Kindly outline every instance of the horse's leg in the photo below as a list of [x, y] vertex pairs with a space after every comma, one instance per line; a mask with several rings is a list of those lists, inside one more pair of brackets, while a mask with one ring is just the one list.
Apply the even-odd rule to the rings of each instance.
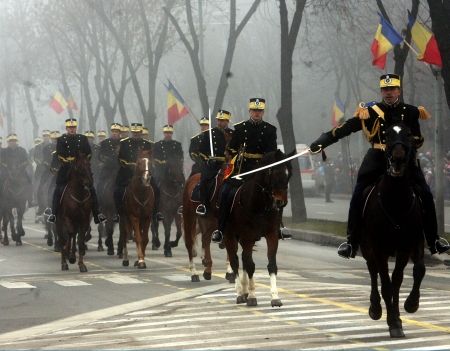
[[277, 286], [277, 265], [276, 258], [278, 247], [278, 232], [274, 232], [266, 236], [267, 247], [268, 265], [267, 267], [270, 279], [271, 295], [271, 306], [274, 307], [276, 306], [281, 308], [282, 304], [281, 299], [279, 298]]
[[207, 280], [211, 280], [212, 274], [212, 267], [213, 261], [212, 263], [211, 246], [211, 237], [213, 229], [210, 223], [208, 223], [204, 231], [203, 230], [201, 235], [202, 247], [202, 264], [205, 268], [203, 274], [204, 279]]
[[25, 236], [25, 232], [23, 226], [23, 218], [25, 210], [25, 204], [23, 204], [23, 206], [18, 207], [17, 210], [17, 232], [19, 236], [19, 241], [21, 236]]
[[257, 301], [255, 291], [254, 277], [255, 268], [255, 264], [252, 257], [252, 253], [254, 242], [248, 241], [244, 243], [241, 243], [242, 247], [242, 264], [244, 273], [242, 277], [242, 290], [243, 294], [248, 296], [247, 299], [247, 306], [257, 306]]
[[69, 236], [69, 241], [71, 241], [70, 248], [69, 259], [69, 263], [74, 264], [76, 261], [76, 233], [71, 233]]
[[226, 263], [226, 272], [225, 279], [229, 281], [229, 283], [235, 283], [235, 276], [231, 267], [229, 256], [227, 254]]
[[149, 242], [149, 233], [150, 225], [151, 221], [150, 218], [145, 218], [143, 221], [142, 225], [141, 223], [142, 237], [142, 249], [144, 257], [145, 259], [145, 256], [146, 248]]
[[176, 228], [176, 237], [175, 241], [171, 241], [170, 243], [171, 247], [177, 247], [180, 239], [182, 235], [181, 224], [181, 217], [179, 213], [177, 212], [174, 217]]
[[158, 250], [161, 245], [161, 243], [159, 239], [159, 232], [158, 234], [159, 226], [159, 222], [156, 217], [156, 216], [152, 214], [151, 228], [152, 234], [152, 250]]
[[370, 303], [369, 312], [369, 316], [374, 320], [378, 320], [381, 318], [382, 314], [381, 299], [378, 288], [378, 269], [376, 263], [373, 259], [366, 260], [366, 262], [370, 276], [371, 284]]
[[413, 287], [409, 295], [405, 301], [404, 306], [405, 310], [409, 313], [413, 313], [417, 311], [419, 307], [420, 293], [420, 288], [423, 278], [425, 275], [426, 269], [424, 264], [423, 247], [421, 247], [416, 249], [412, 256], [413, 266]]
[[4, 246], [8, 246], [9, 245], [8, 230], [8, 224], [10, 219], [9, 214], [6, 210], [5, 213], [3, 215], [3, 223], [2, 228], [4, 235], [2, 242], [2, 243]]
[[390, 331], [391, 337], [404, 337], [401, 318], [400, 319], [399, 304], [399, 294], [401, 285], [403, 281], [404, 274], [404, 270], [408, 262], [409, 258], [409, 253], [397, 252], [396, 261], [395, 267], [392, 274], [392, 316], [390, 319], [391, 322], [390, 327]]
[[99, 238], [98, 239], [98, 244], [97, 251], [100, 252], [104, 251], [102, 239], [102, 237], [104, 237], [105, 228], [105, 224], [103, 223], [99, 223], [97, 227], [98, 227]]
[[122, 265], [125, 266], [129, 266], [129, 262], [127, 245], [129, 228], [128, 218], [127, 218], [123, 215], [120, 220], [119, 226], [120, 232], [118, 246], [118, 256], [123, 259], [122, 261]]
[[47, 231], [46, 237], [47, 241], [47, 245], [51, 247], [54, 243], [54, 240], [53, 235], [50, 228], [51, 228], [51, 223], [46, 222], [45, 225], [46, 233]]
[[183, 215], [184, 237], [185, 246], [188, 252], [189, 264], [189, 268], [191, 275], [191, 282], [198, 282], [200, 281], [198, 273], [196, 270], [194, 260], [194, 250], [196, 235], [196, 216], [194, 211], [190, 203], [186, 204], [186, 202], [183, 206]]
[[145, 259], [145, 255], [143, 249], [143, 241], [139, 218], [132, 218], [131, 221], [132, 230], [134, 231], [135, 242], [136, 246], [137, 254], [137, 258], [138, 258], [134, 265], [140, 269], [142, 269], [146, 268]]
[[111, 255], [110, 256], [114, 255], [114, 246], [113, 239], [114, 223], [112, 220], [108, 219], [104, 226], [106, 239], [105, 240], [105, 244], [107, 247], [107, 255]]
[[237, 304], [245, 303], [247, 300], [247, 296], [243, 294], [241, 281], [239, 275], [239, 261], [237, 253], [238, 249], [238, 242], [234, 236], [230, 234], [224, 237], [225, 245], [230, 262], [231, 267], [235, 278], [235, 288], [237, 296], [236, 301]]
[[172, 252], [171, 248], [170, 239], [171, 224], [173, 220], [173, 215], [170, 213], [165, 213], [164, 216], [165, 216], [163, 221], [164, 233], [165, 237], [164, 244], [164, 256], [167, 257], [172, 257]]
[[11, 237], [13, 241], [17, 241], [18, 239], [16, 231], [15, 220], [13, 212], [13, 210], [11, 209], [8, 215], [9, 215], [9, 220], [11, 235]]
[[64, 271], [69, 270], [69, 267], [66, 261], [67, 256], [68, 258], [70, 248], [70, 244], [71, 240], [69, 236], [67, 236], [66, 240], [62, 242], [61, 243], [61, 269]]
[[78, 263], [80, 272], [86, 272], [88, 271], [86, 266], [84, 263], [84, 257], [86, 252], [85, 233], [87, 233], [89, 229], [90, 228], [84, 228], [86, 229], [81, 229], [78, 235], [78, 254], [79, 258]]

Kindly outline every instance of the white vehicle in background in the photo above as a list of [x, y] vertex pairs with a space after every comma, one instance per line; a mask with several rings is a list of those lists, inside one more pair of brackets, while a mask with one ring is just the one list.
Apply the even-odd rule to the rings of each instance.
[[[315, 156], [311, 156], [310, 152], [298, 157], [302, 182], [304, 193], [310, 195], [316, 195], [323, 187], [323, 177], [320, 177], [317, 173], [317, 168], [318, 162], [315, 161]], [[299, 153], [303, 151], [309, 147], [305, 144], [296, 144], [296, 152]], [[278, 145], [277, 148], [284, 152], [284, 145]]]

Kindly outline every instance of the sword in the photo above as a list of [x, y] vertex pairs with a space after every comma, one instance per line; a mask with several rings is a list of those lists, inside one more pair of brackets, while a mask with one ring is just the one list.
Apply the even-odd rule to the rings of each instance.
[[212, 137], [212, 132], [211, 115], [211, 110], [209, 107], [209, 126], [210, 126], [209, 130], [209, 134], [210, 150], [211, 157], [214, 157], [214, 153]]
[[241, 177], [254, 173], [270, 168], [289, 161], [293, 159], [297, 158], [310, 152], [310, 151], [309, 147], [301, 152], [293, 155], [282, 160], [275, 162], [271, 164], [267, 165], [261, 167], [244, 173], [233, 176], [232, 178], [240, 180], [242, 180], [242, 178]]

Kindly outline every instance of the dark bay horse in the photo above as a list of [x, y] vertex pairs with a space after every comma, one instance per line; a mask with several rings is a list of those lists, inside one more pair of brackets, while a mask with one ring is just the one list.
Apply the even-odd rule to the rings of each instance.
[[137, 159], [134, 174], [130, 182], [126, 188], [123, 200], [122, 212], [120, 215], [120, 232], [119, 247], [123, 247], [123, 266], [128, 266], [129, 262], [127, 245], [127, 241], [133, 237], [136, 244], [137, 254], [138, 259], [135, 263], [135, 266], [140, 269], [146, 268], [145, 257], [145, 252], [149, 239], [149, 231], [154, 203], [154, 194], [153, 189], [150, 183], [151, 179], [151, 163], [150, 152], [146, 151], [141, 151]]
[[[182, 205], [183, 191], [185, 180], [183, 170], [183, 160], [178, 158], [168, 158], [164, 166], [164, 175], [160, 180], [160, 211], [164, 217], [163, 223], [165, 239], [164, 242], [164, 253], [165, 257], [172, 257], [172, 247], [177, 247], [182, 234], [181, 227], [181, 215], [179, 212], [180, 206]], [[152, 238], [153, 248], [159, 247], [160, 243], [158, 232], [158, 221], [154, 220], [152, 223]], [[171, 224], [175, 221], [176, 228], [176, 237], [174, 241], [170, 241]]]
[[101, 223], [98, 227], [99, 233], [99, 240], [98, 244], [100, 248], [102, 237], [105, 237], [105, 244], [107, 247], [107, 255], [114, 255], [114, 247], [113, 236], [115, 224], [112, 218], [116, 214], [116, 210], [114, 201], [113, 196], [115, 184], [115, 179], [117, 174], [118, 166], [116, 170], [112, 170], [108, 173], [106, 177], [102, 178], [98, 183], [98, 199], [99, 203], [102, 213], [106, 216], [107, 220], [105, 223]]
[[[15, 241], [17, 246], [22, 245], [21, 237], [25, 235], [25, 233], [22, 222], [26, 207], [26, 203], [32, 190], [32, 186], [24, 169], [24, 165], [14, 165], [7, 168], [2, 166], [3, 179], [2, 188], [3, 218], [2, 229], [4, 233], [4, 237], [2, 242], [5, 246], [9, 244], [7, 228], [9, 223], [11, 231], [11, 238]], [[16, 209], [16, 215], [14, 215], [13, 209]]]
[[[399, 292], [403, 280], [404, 270], [410, 258], [413, 263], [413, 287], [404, 304], [405, 310], [410, 313], [416, 312], [419, 306], [420, 286], [425, 273], [424, 256], [424, 241], [421, 204], [413, 189], [409, 173], [409, 164], [415, 160], [411, 133], [406, 126], [399, 124], [389, 128], [386, 134], [388, 167], [387, 171], [373, 187], [368, 192], [363, 214], [363, 223], [361, 237], [361, 252], [366, 261], [370, 275], [371, 285], [369, 316], [375, 320], [381, 318], [382, 312], [377, 282], [378, 274], [381, 281], [381, 293], [386, 306], [388, 327], [391, 337], [404, 337], [399, 308]], [[390, 256], [395, 256], [395, 266], [390, 279], [388, 261]]]
[[87, 268], [84, 262], [84, 257], [86, 249], [85, 238], [90, 226], [92, 207], [91, 203], [92, 201], [89, 189], [93, 182], [90, 167], [90, 163], [86, 155], [80, 154], [72, 164], [68, 174], [68, 182], [64, 190], [56, 219], [56, 229], [61, 248], [61, 266], [62, 270], [68, 270], [67, 258], [71, 264], [76, 263], [76, 246], [78, 243], [78, 264], [80, 272], [87, 272]]
[[[236, 193], [233, 207], [224, 234], [224, 242], [236, 280], [237, 303], [247, 303], [247, 306], [257, 306], [254, 277], [255, 267], [252, 255], [254, 245], [261, 237], [265, 237], [267, 243], [268, 271], [270, 276], [271, 296], [271, 306], [283, 306], [278, 294], [276, 283], [277, 268], [276, 257], [278, 245], [282, 209], [287, 203], [288, 184], [292, 170], [290, 162], [285, 162], [249, 176]], [[282, 151], [278, 150], [264, 155], [260, 165], [268, 165], [281, 160], [286, 157]], [[239, 243], [242, 248], [243, 275], [239, 280], [239, 260], [237, 254]]]

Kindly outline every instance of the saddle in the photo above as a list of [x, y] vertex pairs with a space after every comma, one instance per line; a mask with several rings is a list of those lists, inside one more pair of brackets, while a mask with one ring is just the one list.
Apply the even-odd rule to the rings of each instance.
[[[206, 184], [207, 194], [208, 192], [210, 202], [213, 200], [223, 182], [223, 176], [220, 171], [215, 177], [208, 180]], [[193, 203], [199, 203], [201, 202], [200, 193], [200, 182], [195, 185], [190, 198]]]

